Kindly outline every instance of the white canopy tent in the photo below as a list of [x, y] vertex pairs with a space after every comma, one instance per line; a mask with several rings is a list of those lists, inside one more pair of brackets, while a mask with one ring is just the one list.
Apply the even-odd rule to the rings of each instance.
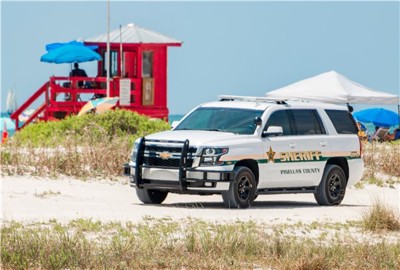
[[376, 91], [352, 81], [344, 76], [334, 71], [330, 71], [307, 79], [302, 80], [279, 89], [274, 90], [266, 93], [266, 97], [274, 98], [297, 99], [301, 99], [312, 100], [330, 103], [338, 103], [342, 104], [346, 103], [361, 104], [399, 104], [399, 96], [382, 92]]

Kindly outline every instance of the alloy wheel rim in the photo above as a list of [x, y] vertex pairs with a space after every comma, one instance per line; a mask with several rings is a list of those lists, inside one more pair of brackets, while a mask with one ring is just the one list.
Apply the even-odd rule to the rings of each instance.
[[248, 201], [250, 197], [250, 193], [252, 188], [252, 185], [249, 178], [246, 176], [242, 176], [238, 182], [237, 192], [239, 200], [242, 202], [244, 202]]
[[336, 174], [333, 174], [330, 178], [328, 182], [328, 187], [330, 196], [332, 199], [336, 199], [340, 196], [341, 192], [341, 181], [340, 177]]

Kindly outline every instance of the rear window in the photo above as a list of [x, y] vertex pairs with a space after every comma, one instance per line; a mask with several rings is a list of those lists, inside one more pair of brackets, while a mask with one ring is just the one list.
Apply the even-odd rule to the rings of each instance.
[[325, 111], [333, 124], [338, 134], [357, 134], [358, 132], [355, 121], [350, 113], [350, 112], [342, 110], [325, 110]]

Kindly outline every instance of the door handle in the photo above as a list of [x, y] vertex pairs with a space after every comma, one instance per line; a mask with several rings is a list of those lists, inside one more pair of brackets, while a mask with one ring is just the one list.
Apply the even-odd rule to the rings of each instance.
[[296, 144], [294, 143], [290, 143], [289, 146], [290, 148], [294, 149], [296, 146]]
[[327, 142], [323, 141], [325, 142], [320, 142], [321, 147], [326, 147], [327, 146]]

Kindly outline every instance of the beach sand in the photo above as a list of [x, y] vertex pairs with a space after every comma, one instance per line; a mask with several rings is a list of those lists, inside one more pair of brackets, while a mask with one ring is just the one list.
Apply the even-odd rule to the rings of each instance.
[[80, 218], [112, 222], [142, 221], [144, 217], [163, 218], [167, 217], [176, 220], [187, 218], [197, 218], [208, 221], [216, 221], [220, 222], [241, 220], [246, 221], [250, 220], [274, 224], [287, 223], [336, 222], [344, 223], [348, 221], [360, 220], [363, 212], [378, 199], [387, 205], [396, 209], [400, 209], [400, 185], [393, 188], [372, 186], [367, 186], [362, 189], [348, 188], [344, 200], [340, 206], [324, 207], [317, 205], [312, 194], [263, 195], [259, 196], [250, 209], [225, 209], [220, 195], [206, 196], [170, 194], [162, 205], [144, 205], [136, 197], [135, 190], [128, 185], [125, 177], [116, 182], [101, 180], [92, 180], [84, 181], [71, 178], [53, 179], [16, 176], [6, 176], [1, 178], [2, 212], [1, 222], [13, 220], [23, 222], [46, 222], [50, 220], [56, 220], [61, 223]]

